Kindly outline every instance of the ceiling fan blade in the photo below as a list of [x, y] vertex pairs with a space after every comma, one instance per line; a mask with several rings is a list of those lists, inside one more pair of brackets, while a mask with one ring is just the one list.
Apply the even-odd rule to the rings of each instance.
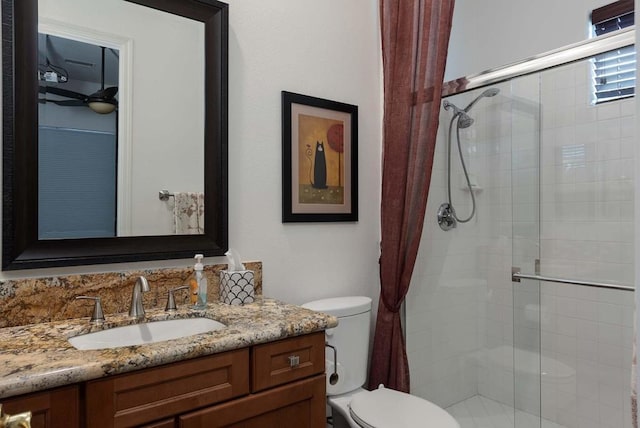
[[43, 98], [39, 98], [39, 102], [44, 104], [48, 103], [52, 103], [61, 106], [75, 107], [78, 106], [86, 106], [88, 105], [84, 102], [79, 100], [52, 100]]
[[65, 100], [55, 101], [54, 99], [53, 103], [60, 106], [84, 106], [88, 105], [84, 102], [79, 100]]
[[89, 96], [89, 99], [100, 99], [109, 100], [114, 98], [118, 91], [118, 87], [107, 87], [109, 88], [101, 89], [99, 90]]
[[64, 97], [69, 98], [73, 98], [84, 102], [88, 98], [86, 95], [76, 92], [64, 89], [58, 87], [46, 86], [44, 88], [45, 92]]
[[109, 87], [104, 89], [104, 94], [105, 98], [112, 98], [116, 95], [118, 91], [118, 87]]

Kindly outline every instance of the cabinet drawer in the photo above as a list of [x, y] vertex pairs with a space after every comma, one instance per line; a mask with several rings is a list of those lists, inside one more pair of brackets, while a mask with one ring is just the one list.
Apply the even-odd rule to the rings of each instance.
[[182, 428], [216, 428], [220, 427], [231, 428], [326, 428], [325, 403], [325, 378], [323, 374], [272, 389], [208, 408], [180, 416], [178, 426]]
[[149, 424], [142, 427], [140, 428], [175, 428], [176, 426], [175, 418], [170, 418], [172, 419], [168, 419]]
[[325, 336], [324, 332], [319, 332], [308, 335], [301, 336], [270, 343], [254, 346], [252, 358], [252, 391], [255, 392], [317, 374], [322, 374], [325, 370]]
[[239, 396], [249, 393], [248, 371], [249, 367], [249, 349], [235, 351], [179, 362], [168, 365], [115, 376], [105, 379], [88, 382], [86, 388], [87, 426], [94, 428], [103, 427], [128, 427], [147, 423]]

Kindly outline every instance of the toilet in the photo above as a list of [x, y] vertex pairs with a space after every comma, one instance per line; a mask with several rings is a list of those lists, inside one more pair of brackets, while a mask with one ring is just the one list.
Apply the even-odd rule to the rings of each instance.
[[301, 305], [309, 309], [329, 314], [338, 318], [339, 323], [337, 327], [325, 331], [327, 344], [325, 351], [326, 361], [327, 401], [332, 410], [333, 424], [334, 428], [421, 428], [427, 427], [450, 428], [460, 428], [458, 422], [443, 409], [426, 400], [381, 386], [373, 391], [368, 391], [362, 388], [366, 380], [371, 310], [371, 299], [363, 296], [354, 296], [317, 300]]

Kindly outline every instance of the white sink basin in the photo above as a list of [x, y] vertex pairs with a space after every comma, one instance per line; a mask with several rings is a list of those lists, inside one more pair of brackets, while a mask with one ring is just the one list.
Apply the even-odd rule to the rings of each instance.
[[152, 322], [123, 326], [77, 336], [68, 339], [71, 345], [80, 350], [90, 350], [114, 348], [128, 346], [146, 344], [175, 339], [222, 329], [227, 325], [207, 318], [187, 318]]

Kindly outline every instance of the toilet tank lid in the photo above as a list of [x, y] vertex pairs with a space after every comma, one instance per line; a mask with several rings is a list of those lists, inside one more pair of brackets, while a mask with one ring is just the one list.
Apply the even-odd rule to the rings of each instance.
[[367, 312], [371, 310], [371, 298], [364, 296], [349, 296], [347, 297], [339, 297], [316, 300], [303, 304], [302, 307], [316, 311], [326, 313], [338, 317], [351, 316]]

